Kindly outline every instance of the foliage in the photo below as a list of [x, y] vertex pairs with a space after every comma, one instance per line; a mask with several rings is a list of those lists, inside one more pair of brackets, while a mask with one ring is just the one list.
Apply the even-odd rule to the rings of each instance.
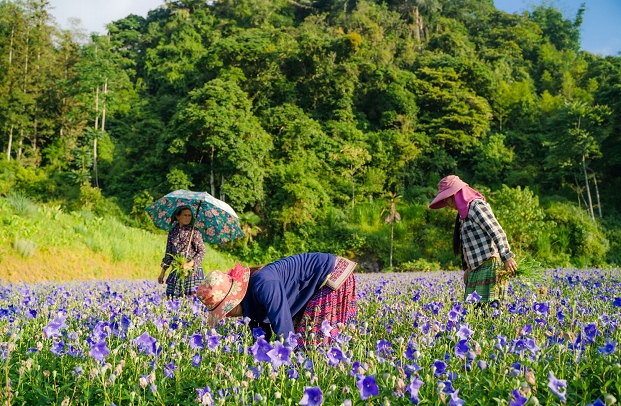
[[578, 48], [584, 7], [569, 17], [548, 1], [518, 15], [497, 10], [491, 1], [458, 0], [266, 1], [168, 2], [145, 17], [131, 15], [108, 24], [109, 35], [86, 35], [78, 25], [62, 31], [51, 20], [48, 2], [3, 0], [0, 7], [0, 196], [15, 190], [67, 211], [90, 210], [96, 217], [113, 216], [128, 224], [153, 230], [142, 209], [151, 200], [178, 188], [204, 190], [229, 203], [239, 213], [255, 213], [260, 219], [245, 224], [257, 235], [225, 248], [240, 257], [261, 260], [311, 249], [346, 252], [354, 257], [369, 255], [390, 263], [390, 235], [376, 219], [359, 221], [355, 218], [389, 191], [404, 196], [398, 207], [403, 220], [394, 227], [393, 253], [395, 266], [422, 259], [450, 268], [458, 267], [444, 239], [451, 236], [449, 214], [424, 212], [440, 178], [455, 172], [470, 184], [487, 187], [515, 249], [550, 264], [601, 263], [616, 257], [616, 245], [589, 243], [586, 252], [571, 244], [574, 220], [554, 228], [534, 200], [553, 196], [587, 205], [601, 226], [585, 228], [587, 240], [602, 232], [614, 237], [620, 226], [613, 220], [620, 199], [621, 57], [592, 55]]

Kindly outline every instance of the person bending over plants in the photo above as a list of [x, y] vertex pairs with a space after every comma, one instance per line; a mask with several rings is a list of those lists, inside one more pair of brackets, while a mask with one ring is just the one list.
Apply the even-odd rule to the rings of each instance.
[[[252, 270], [239, 264], [232, 270], [227, 273], [216, 271], [210, 272], [197, 290], [197, 296], [209, 310], [209, 325], [213, 326], [224, 317], [248, 317], [251, 321], [250, 326], [261, 326], [266, 334], [266, 341], [271, 338], [271, 329], [277, 337], [283, 336], [288, 340], [290, 332], [297, 335], [299, 344], [304, 345], [309, 342], [306, 334], [315, 333], [316, 337], [335, 335], [344, 326], [357, 317], [356, 282], [353, 273], [356, 263], [335, 255], [326, 253], [304, 253], [283, 258], [267, 265], [256, 267]], [[314, 339], [313, 344], [322, 340]]]
[[161, 272], [158, 278], [158, 283], [163, 284], [167, 269], [171, 271], [166, 281], [167, 286], [166, 291], [167, 297], [172, 298], [194, 295], [198, 286], [204, 279], [204, 274], [202, 268], [202, 261], [205, 254], [205, 250], [201, 233], [193, 225], [193, 215], [190, 207], [184, 206], [177, 209], [173, 215], [176, 223], [168, 234], [166, 253], [161, 264]]
[[438, 194], [429, 206], [432, 210], [447, 207], [458, 210], [453, 237], [453, 251], [455, 256], [461, 255], [464, 272], [464, 280], [465, 288], [464, 301], [470, 295], [475, 293], [480, 297], [479, 302], [495, 304], [506, 299], [509, 276], [514, 276], [518, 268], [513, 254], [510, 249], [505, 232], [498, 222], [484, 196], [470, 186], [455, 175], [449, 175], [441, 180], [438, 185]]

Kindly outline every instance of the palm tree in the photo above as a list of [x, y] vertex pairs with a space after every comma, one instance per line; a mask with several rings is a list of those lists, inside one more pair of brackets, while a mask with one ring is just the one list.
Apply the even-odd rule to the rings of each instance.
[[384, 218], [385, 223], [390, 223], [391, 227], [390, 244], [390, 261], [389, 259], [390, 269], [393, 265], [393, 253], [394, 231], [394, 223], [401, 220], [401, 216], [396, 210], [395, 203], [402, 197], [392, 192], [388, 192], [387, 195], [389, 199], [389, 214]]
[[259, 234], [263, 230], [257, 225], [261, 222], [261, 218], [256, 214], [252, 212], [245, 212], [240, 215], [239, 218], [241, 224], [241, 228], [244, 234], [244, 240], [243, 238], [244, 246], [247, 248], [249, 242], [253, 241], [253, 237]]

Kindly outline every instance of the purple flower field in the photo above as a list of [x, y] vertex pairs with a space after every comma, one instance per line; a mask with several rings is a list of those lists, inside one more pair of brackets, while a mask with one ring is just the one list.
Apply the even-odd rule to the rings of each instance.
[[[205, 308], [196, 300], [166, 301], [162, 287], [150, 282], [120, 281], [0, 286], [0, 358], [2, 362], [0, 400], [2, 404], [184, 405], [195, 404], [343, 405], [368, 404], [528, 405], [547, 404], [611, 405], [621, 393], [621, 352], [616, 348], [621, 338], [621, 275], [618, 270], [548, 270], [542, 286], [514, 279], [509, 289], [510, 299], [499, 308], [477, 308], [462, 297], [461, 273], [358, 274], [359, 318], [324, 345], [301, 350], [294, 336], [279, 342], [265, 342], [261, 330], [249, 331], [244, 320], [229, 319], [212, 330], [206, 328]], [[322, 330], [328, 335], [334, 326], [325, 323]]]

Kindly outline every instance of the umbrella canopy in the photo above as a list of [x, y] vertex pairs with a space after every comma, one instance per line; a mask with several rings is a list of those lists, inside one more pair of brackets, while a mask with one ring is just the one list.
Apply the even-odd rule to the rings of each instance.
[[188, 206], [192, 211], [195, 226], [201, 233], [205, 242], [212, 243], [228, 242], [244, 235], [241, 229], [239, 219], [234, 210], [226, 203], [205, 192], [194, 192], [186, 190], [176, 190], [164, 196], [145, 208], [155, 225], [163, 230], [170, 231], [175, 221], [174, 214], [179, 207]]

